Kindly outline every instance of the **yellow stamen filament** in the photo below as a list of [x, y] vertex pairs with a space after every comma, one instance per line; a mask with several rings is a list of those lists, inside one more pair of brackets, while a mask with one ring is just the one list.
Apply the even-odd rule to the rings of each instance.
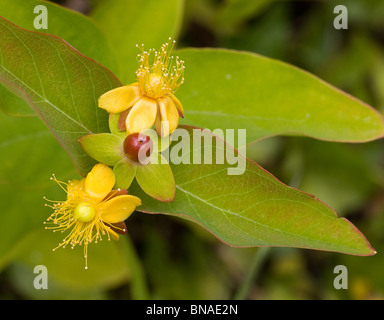
[[[183, 75], [184, 73], [184, 61], [180, 60], [179, 57], [175, 57], [170, 55], [175, 45], [175, 41], [171, 41], [171, 37], [169, 42], [163, 44], [159, 52], [154, 49], [147, 51], [144, 50], [144, 45], [140, 46], [136, 45], [143, 53], [138, 55], [139, 59], [139, 68], [136, 73], [140, 87], [143, 93], [149, 97], [155, 99], [159, 98], [166, 94], [172, 94], [177, 90], [184, 81]], [[151, 58], [153, 54], [153, 61]]]
[[[69, 184], [59, 181], [54, 177], [51, 179], [58, 183], [63, 190], [68, 194], [67, 200], [63, 202], [49, 200], [45, 198], [48, 201], [53, 205], [46, 204], [46, 206], [51, 207], [54, 211], [44, 224], [49, 225], [44, 228], [54, 231], [63, 233], [68, 230], [71, 229], [69, 233], [59, 245], [55, 248], [53, 250], [70, 245], [72, 249], [77, 245], [84, 245], [85, 268], [88, 268], [87, 258], [88, 250], [88, 245], [93, 242], [101, 241], [103, 236], [107, 235], [108, 240], [110, 240], [110, 232], [111, 228], [108, 223], [102, 220], [100, 206], [98, 203], [93, 203], [91, 198], [87, 199], [86, 195], [81, 188], [76, 186], [69, 188]], [[80, 211], [85, 209], [86, 214], [83, 216], [76, 215], [76, 209], [80, 208]], [[79, 203], [78, 200], [79, 198], [88, 200], [89, 202], [83, 201]]]

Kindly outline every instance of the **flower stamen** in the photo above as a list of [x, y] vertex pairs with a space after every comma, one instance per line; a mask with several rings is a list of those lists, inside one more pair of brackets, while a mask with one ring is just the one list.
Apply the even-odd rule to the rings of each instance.
[[147, 51], [144, 50], [144, 46], [135, 45], [143, 52], [138, 55], [139, 59], [139, 68], [136, 72], [140, 88], [145, 95], [151, 98], [156, 99], [161, 97], [166, 94], [173, 94], [180, 86], [184, 81], [183, 75], [184, 73], [184, 62], [177, 57], [170, 56], [176, 42], [174, 39], [172, 42], [170, 37], [168, 43], [163, 44], [159, 52], [154, 49]]
[[68, 245], [70, 245], [72, 249], [77, 245], [84, 245], [85, 268], [88, 268], [87, 258], [88, 254], [88, 245], [93, 242], [101, 241], [103, 236], [107, 234], [110, 240], [109, 231], [110, 227], [102, 220], [98, 208], [94, 204], [87, 202], [81, 202], [76, 205], [76, 199], [80, 198], [84, 198], [85, 195], [82, 189], [75, 186], [69, 190], [69, 185], [53, 177], [51, 180], [55, 181], [68, 195], [67, 200], [63, 202], [55, 201], [44, 198], [46, 200], [54, 204], [46, 204], [46, 206], [51, 207], [54, 211], [44, 224], [48, 225], [44, 228], [54, 231], [63, 233], [71, 228], [70, 232], [58, 246], [53, 249], [53, 251], [61, 247], [64, 248]]

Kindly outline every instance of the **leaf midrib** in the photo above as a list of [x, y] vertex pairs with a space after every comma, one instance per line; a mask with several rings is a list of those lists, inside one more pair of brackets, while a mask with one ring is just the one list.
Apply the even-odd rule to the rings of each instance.
[[[90, 130], [81, 123], [74, 119], [69, 115], [62, 110], [57, 107], [43, 96], [37, 92], [32, 88], [16, 76], [6, 68], [3, 66], [1, 66], [3, 70], [4, 70], [10, 74], [15, 80], [19, 82], [41, 99], [48, 104], [68, 118], [71, 121], [76, 124], [80, 127], [84, 129], [87, 133], [91, 134], [93, 132]], [[35, 104], [39, 104], [30, 99], [33, 104], [35, 109], [39, 112], [35, 106]], [[8, 82], [3, 78], [2, 77], [1, 81], [6, 82]], [[25, 91], [23, 88], [18, 85], [17, 85], [20, 89]], [[28, 96], [29, 97], [31, 96], [26, 92], [25, 92]]]
[[[175, 187], [187, 195], [197, 200], [202, 202], [207, 205], [223, 213], [227, 220], [236, 228], [249, 235], [253, 238], [258, 239], [265, 243], [265, 240], [256, 237], [252, 234], [250, 234], [237, 226], [233, 224], [233, 222], [229, 219], [225, 213], [240, 218], [264, 228], [273, 230], [280, 233], [284, 235], [285, 234], [296, 237], [300, 237], [304, 239], [308, 240], [312, 242], [317, 242], [322, 244], [327, 243], [328, 245], [335, 246], [334, 243], [312, 238], [299, 234], [291, 233], [280, 229], [276, 229], [272, 227], [250, 219], [236, 213], [220, 208], [209, 202], [208, 202], [194, 194], [182, 188], [178, 185]], [[347, 248], [348, 246], [343, 245]], [[274, 199], [269, 199], [272, 200]]]
[[[84, 129], [88, 133], [93, 133], [86, 126], [73, 118], [62, 110], [55, 106], [55, 104], [48, 100], [45, 96], [44, 87], [41, 81], [40, 77], [39, 72], [37, 72], [43, 94], [43, 96], [35, 90], [14, 74], [8, 69], [2, 63], [1, 66], [3, 70], [14, 78], [14, 80], [18, 82], [17, 87], [24, 91], [28, 96], [30, 98], [31, 98], [29, 94], [19, 85], [20, 83], [26, 88], [32, 92], [43, 101], [47, 103], [56, 110], [61, 113], [71, 121], [76, 124], [80, 127]], [[34, 57], [27, 46], [25, 45], [23, 40], [19, 38], [17, 34], [16, 35], [14, 31], [4, 24], [1, 24], [6, 28], [19, 40], [23, 47], [27, 49], [31, 57], [33, 62], [36, 69], [37, 70], [35, 62]], [[37, 109], [35, 105], [37, 103], [31, 99], [35, 109]], [[69, 84], [69, 78], [66, 72], [67, 77], [67, 81]], [[73, 99], [72, 90], [71, 91], [72, 99], [73, 103], [74, 103]], [[61, 61], [62, 61], [61, 55], [58, 55]], [[3, 78], [2, 81], [8, 81]]]

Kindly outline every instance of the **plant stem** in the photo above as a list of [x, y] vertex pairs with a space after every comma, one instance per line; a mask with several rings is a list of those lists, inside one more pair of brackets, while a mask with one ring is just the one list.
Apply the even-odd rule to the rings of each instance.
[[250, 289], [254, 283], [268, 254], [269, 250], [270, 252], [270, 247], [261, 247], [256, 250], [256, 251], [252, 260], [250, 268], [248, 273], [239, 289], [236, 293], [234, 297], [235, 300], [244, 300], [246, 299]]
[[140, 259], [137, 254], [132, 242], [127, 234], [121, 242], [121, 253], [125, 260], [127, 265], [131, 272], [131, 292], [133, 300], [149, 300], [150, 298], [145, 275], [145, 272], [142, 266]]

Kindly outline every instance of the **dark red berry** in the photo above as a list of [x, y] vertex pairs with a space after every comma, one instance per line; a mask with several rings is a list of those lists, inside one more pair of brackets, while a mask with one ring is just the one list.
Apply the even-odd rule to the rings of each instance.
[[135, 162], [139, 162], [144, 163], [146, 159], [150, 156], [153, 148], [153, 143], [149, 136], [142, 134], [138, 133], [134, 133], [127, 136], [124, 141], [124, 152], [127, 157]]

